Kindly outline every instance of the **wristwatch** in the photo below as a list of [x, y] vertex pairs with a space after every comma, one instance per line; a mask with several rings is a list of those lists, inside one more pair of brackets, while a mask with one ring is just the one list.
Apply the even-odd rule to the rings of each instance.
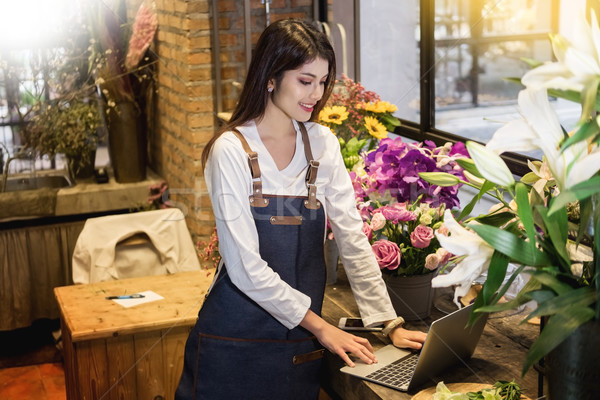
[[384, 327], [381, 332], [383, 335], [387, 337], [391, 331], [398, 327], [400, 327], [404, 324], [405, 320], [401, 317], [397, 317], [397, 318], [393, 320]]

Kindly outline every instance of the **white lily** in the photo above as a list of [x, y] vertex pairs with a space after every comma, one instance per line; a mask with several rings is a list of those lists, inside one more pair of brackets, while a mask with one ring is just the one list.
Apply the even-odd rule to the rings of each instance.
[[530, 151], [539, 149], [544, 153], [553, 176], [561, 190], [565, 189], [588, 179], [600, 170], [600, 151], [597, 146], [589, 153], [587, 142], [580, 142], [573, 145], [561, 152], [560, 145], [564, 137], [563, 132], [555, 112], [551, 106], [545, 89], [525, 89], [519, 93], [518, 102], [522, 117], [521, 120], [512, 121], [496, 131], [485, 147], [498, 154], [508, 151]]
[[552, 47], [558, 62], [548, 62], [524, 74], [521, 81], [526, 87], [535, 89], [544, 88], [548, 89], [573, 90], [582, 93], [582, 99], [585, 99], [583, 110], [583, 116], [587, 116], [592, 109], [596, 96], [598, 84], [600, 77], [600, 31], [595, 12], [591, 10], [591, 24], [586, 20], [584, 11], [580, 13], [579, 20], [573, 24], [573, 42], [569, 42], [566, 38], [559, 34], [551, 36]]
[[479, 144], [479, 143], [468, 141], [466, 146], [472, 159], [482, 176], [489, 181], [506, 188], [513, 186], [515, 182], [512, 174], [502, 159], [488, 148]]
[[484, 272], [488, 269], [494, 249], [482, 239], [474, 232], [462, 227], [453, 217], [450, 210], [446, 210], [444, 216], [444, 223], [451, 234], [447, 236], [436, 233], [436, 236], [441, 246], [455, 256], [464, 257], [451, 271], [450, 273], [436, 276], [432, 281], [432, 287], [445, 287], [457, 285], [454, 296], [454, 302], [460, 307], [459, 297], [465, 296], [469, 290], [473, 282]]

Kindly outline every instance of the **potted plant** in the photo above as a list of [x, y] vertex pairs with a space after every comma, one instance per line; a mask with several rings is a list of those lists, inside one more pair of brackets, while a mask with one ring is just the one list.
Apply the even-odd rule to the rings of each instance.
[[40, 109], [32, 119], [30, 126], [27, 132], [28, 138], [27, 145], [41, 155], [46, 155], [52, 158], [59, 153], [65, 155], [70, 176], [75, 181], [93, 176], [95, 155], [98, 142], [98, 129], [100, 125], [100, 119], [98, 111], [98, 105], [94, 98], [82, 99], [74, 98], [70, 100], [61, 99], [38, 105]]
[[366, 90], [360, 83], [342, 75], [342, 79], [337, 81], [333, 92], [325, 106], [320, 112], [318, 122], [330, 128], [337, 137], [340, 143], [340, 149], [347, 169], [351, 170], [360, 159], [359, 154], [364, 150], [369, 150], [375, 148], [381, 139], [386, 138], [389, 132], [393, 132], [395, 128], [400, 125], [400, 120], [392, 115], [398, 108], [394, 105], [382, 100], [376, 92]]
[[[473, 143], [466, 144], [474, 162], [466, 167], [478, 178], [468, 183], [481, 188], [474, 202], [486, 193], [497, 198], [502, 205], [491, 213], [457, 222], [448, 214], [450, 237], [437, 236], [442, 246], [463, 259], [450, 274], [435, 278], [433, 284], [440, 286], [457, 285], [457, 297], [466, 290], [474, 278], [487, 270], [487, 278], [475, 302], [473, 320], [479, 313], [512, 309], [533, 300], [536, 307], [524, 318], [541, 317], [545, 323], [538, 338], [530, 348], [522, 370], [523, 376], [537, 360], [546, 357], [550, 399], [577, 398], [598, 398], [600, 394], [600, 375], [598, 371], [596, 357], [600, 350], [600, 303], [597, 298], [600, 285], [599, 265], [600, 241], [597, 233], [600, 229], [600, 129], [595, 114], [598, 110], [598, 84], [600, 77], [596, 71], [600, 63], [596, 49], [599, 43], [597, 18], [593, 12], [591, 25], [584, 19], [577, 23], [576, 41], [571, 43], [559, 35], [551, 36], [557, 62], [544, 64], [528, 72], [521, 81], [527, 87], [520, 92], [518, 100], [522, 117], [500, 128], [486, 146]], [[505, 151], [528, 151], [537, 149], [544, 153], [542, 162], [530, 163], [531, 171], [517, 183], [499, 155]], [[548, 98], [549, 93], [582, 103], [582, 113], [580, 121], [570, 134], [561, 126]], [[522, 272], [531, 277], [514, 300], [507, 303], [498, 303], [511, 282]], [[520, 265], [505, 283], [508, 262]], [[594, 66], [595, 70], [586, 70], [587, 66]]]
[[[462, 143], [437, 147], [432, 142], [418, 143], [406, 143], [400, 138], [393, 139], [387, 138], [381, 140], [379, 147], [363, 155], [363, 167], [350, 173], [353, 180], [358, 209], [364, 221], [364, 231], [369, 239], [387, 285], [391, 300], [398, 314], [409, 320], [421, 319], [429, 316], [433, 297], [431, 281], [437, 270], [448, 262], [450, 254], [441, 248], [435, 233], [443, 235], [446, 231], [443, 221], [444, 210], [460, 206], [458, 196], [459, 178], [464, 177], [457, 160], [468, 157]], [[445, 186], [432, 185], [419, 176], [420, 171], [435, 174], [444, 172], [451, 176], [453, 185]]]
[[[389, 132], [393, 132], [396, 126], [400, 125], [399, 119], [392, 115], [398, 108], [389, 102], [383, 101], [377, 93], [366, 90], [362, 84], [342, 75], [342, 79], [337, 81], [333, 92], [326, 104], [319, 114], [319, 123], [330, 128], [337, 137], [340, 145], [340, 151], [346, 167], [350, 172], [355, 166], [360, 166], [360, 156], [361, 152], [375, 148], [380, 140], [387, 137]], [[336, 283], [339, 252], [328, 223], [326, 239], [324, 247], [327, 272], [327, 284]]]

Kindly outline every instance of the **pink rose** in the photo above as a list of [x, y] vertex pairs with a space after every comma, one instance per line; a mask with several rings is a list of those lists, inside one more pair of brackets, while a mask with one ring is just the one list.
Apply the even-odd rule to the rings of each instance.
[[415, 213], [406, 209], [404, 205], [399, 205], [397, 203], [391, 206], [384, 206], [379, 208], [385, 218], [389, 221], [393, 221], [394, 223], [412, 221], [416, 220], [417, 217]]
[[370, 241], [372, 237], [372, 231], [371, 227], [367, 222], [363, 222], [363, 232], [367, 237]]
[[381, 229], [385, 226], [386, 220], [386, 219], [383, 214], [378, 212], [378, 213], [374, 214], [371, 220], [371, 226], [372, 230], [376, 231]]
[[428, 247], [431, 241], [434, 237], [434, 232], [432, 228], [424, 225], [418, 225], [415, 229], [410, 236], [412, 245], [417, 248], [424, 248]]
[[401, 252], [397, 244], [384, 239], [382, 239], [375, 242], [372, 246], [373, 253], [374, 253], [380, 268], [381, 269], [388, 268], [386, 269], [393, 270], [397, 269], [400, 264], [401, 258]]
[[427, 255], [425, 262], [425, 268], [432, 271], [436, 269], [439, 266], [440, 262], [438, 255], [436, 253], [432, 253], [432, 254]]
[[449, 260], [452, 255], [452, 254], [445, 249], [443, 248], [439, 248], [436, 252], [436, 253], [439, 258], [439, 264], [442, 266], [448, 263]]

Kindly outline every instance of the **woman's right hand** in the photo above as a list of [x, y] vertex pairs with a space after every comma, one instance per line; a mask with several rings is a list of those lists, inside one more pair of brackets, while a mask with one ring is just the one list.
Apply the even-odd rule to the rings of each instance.
[[338, 355], [349, 367], [354, 367], [355, 363], [351, 359], [348, 354], [349, 352], [369, 365], [378, 361], [373, 353], [373, 349], [368, 340], [364, 338], [350, 334], [328, 323], [309, 309], [300, 325], [314, 334], [322, 345], [331, 352]]

